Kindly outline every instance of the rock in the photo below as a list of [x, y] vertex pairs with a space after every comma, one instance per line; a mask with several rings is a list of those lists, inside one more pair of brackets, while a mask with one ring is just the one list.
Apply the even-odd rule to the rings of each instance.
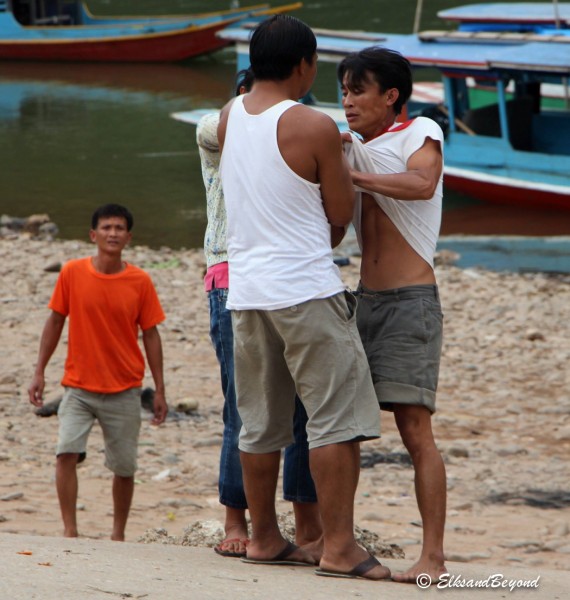
[[62, 263], [58, 261], [50, 263], [43, 268], [44, 272], [60, 272], [62, 267]]
[[450, 553], [446, 554], [446, 560], [453, 562], [461, 562], [466, 563], [475, 560], [489, 559], [492, 555], [491, 553], [479, 552], [475, 552], [470, 554], [454, 553]]
[[223, 525], [218, 521], [210, 520], [200, 521], [195, 522], [184, 529], [180, 544], [184, 546], [201, 546], [212, 547], [218, 544], [225, 536]]
[[552, 534], [560, 537], [564, 537], [568, 535], [570, 531], [569, 524], [566, 522], [561, 522], [554, 525], [551, 530]]
[[195, 399], [189, 399], [185, 399], [178, 401], [175, 405], [175, 410], [181, 412], [185, 413], [189, 413], [197, 410], [199, 406], [199, 402]]
[[39, 234], [40, 227], [50, 222], [50, 217], [46, 214], [33, 214], [28, 217], [25, 221], [23, 228], [23, 230], [32, 234], [36, 236]]
[[0, 501], [11, 501], [20, 499], [24, 497], [24, 493], [22, 492], [13, 492], [15, 493], [7, 494], [5, 495], [0, 497]]
[[151, 529], [144, 532], [144, 534], [137, 539], [137, 542], [146, 544], [150, 543], [173, 544], [177, 544], [177, 539], [173, 536], [169, 536], [167, 530], [163, 528], [158, 528], [156, 529]]
[[530, 341], [542, 341], [546, 340], [544, 335], [541, 331], [533, 329], [528, 329], [525, 334], [525, 338]]
[[142, 390], [141, 395], [141, 405], [143, 409], [149, 412], [153, 412], [154, 393], [154, 389], [150, 388], [151, 387], [147, 387]]
[[565, 427], [561, 428], [554, 432], [553, 437], [558, 441], [570, 441], [570, 425]]
[[57, 399], [47, 403], [40, 407], [35, 409], [35, 414], [42, 417], [48, 417], [58, 414], [59, 406], [63, 398], [61, 397]]
[[469, 452], [466, 448], [459, 446], [453, 446], [449, 448], [448, 448], [446, 452], [449, 456], [455, 457], [468, 458], [469, 456]]
[[471, 502], [467, 502], [454, 506], [454, 510], [462, 511], [463, 510], [472, 510], [473, 506], [473, 503]]

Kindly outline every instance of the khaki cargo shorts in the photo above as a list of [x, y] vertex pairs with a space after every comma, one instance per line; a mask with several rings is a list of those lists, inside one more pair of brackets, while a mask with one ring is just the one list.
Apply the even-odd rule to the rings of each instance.
[[295, 393], [299, 395], [308, 415], [307, 434], [310, 448], [350, 441], [360, 441], [379, 437], [380, 431], [379, 410], [366, 358], [356, 325], [356, 299], [346, 291], [328, 298], [312, 300], [288, 308], [269, 311], [256, 310], [232, 311], [235, 376], [238, 409], [243, 423], [239, 444], [241, 450], [252, 453], [269, 453], [285, 447], [293, 441], [293, 418], [295, 406]]
[[56, 455], [70, 453], [79, 454], [79, 463], [86, 458], [87, 439], [95, 421], [99, 422], [102, 430], [105, 444], [105, 466], [118, 476], [127, 477], [133, 476], [137, 468], [137, 450], [141, 419], [140, 388], [132, 388], [116, 394], [101, 394], [89, 392], [78, 388], [67, 387], [58, 411], [59, 431]]

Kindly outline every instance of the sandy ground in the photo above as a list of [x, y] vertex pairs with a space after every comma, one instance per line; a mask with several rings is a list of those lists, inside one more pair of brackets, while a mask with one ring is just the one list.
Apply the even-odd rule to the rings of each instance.
[[[505, 567], [492, 571], [487, 566], [449, 563], [452, 578], [428, 590], [387, 581], [377, 582], [316, 577], [312, 568], [246, 565], [237, 560], [214, 556], [209, 549], [127, 543], [119, 544], [105, 540], [69, 539], [38, 536], [0, 534], [0, 552], [3, 570], [0, 582], [0, 596], [12, 600], [52, 600], [71, 599], [104, 600], [123, 599], [166, 600], [216, 600], [220, 598], [272, 600], [345, 600], [350, 597], [368, 600], [401, 600], [435, 598], [445, 598], [449, 600], [473, 600], [483, 598], [528, 598], [544, 600], [561, 600], [567, 597], [569, 577], [566, 572], [535, 568]], [[393, 570], [410, 565], [410, 560], [387, 560], [382, 561]]]
[[[433, 419], [436, 436], [447, 466], [449, 491], [446, 551], [449, 560], [483, 565], [528, 567], [539, 573], [541, 568], [570, 570], [570, 370], [570, 280], [540, 275], [511, 275], [441, 266], [437, 270], [445, 316], [445, 339], [437, 412]], [[190, 400], [198, 403], [197, 410], [156, 428], [145, 421], [141, 433], [137, 485], [127, 536], [133, 543], [149, 529], [164, 527], [170, 535], [182, 535], [186, 527], [198, 521], [223, 519], [223, 512], [217, 501], [217, 466], [221, 440], [221, 396], [216, 358], [209, 342], [207, 306], [201, 283], [204, 267], [201, 251], [152, 250], [136, 247], [128, 251], [127, 259], [151, 272], [168, 317], [161, 330], [165, 352], [167, 397], [171, 406]], [[48, 302], [57, 274], [45, 268], [92, 252], [92, 247], [80, 242], [44, 242], [22, 238], [0, 241], [0, 471], [0, 533], [57, 536], [62, 532], [54, 486], [54, 452], [58, 418], [37, 418], [25, 394], [32, 372]], [[404, 451], [390, 415], [383, 416], [383, 439], [363, 445], [364, 459], [376, 465], [362, 469], [356, 500], [356, 524], [377, 533], [384, 541], [402, 546], [409, 561], [418, 556], [421, 539], [420, 521], [414, 498], [412, 469], [406, 464]], [[80, 467], [79, 524], [82, 538], [108, 538], [111, 525], [110, 473], [103, 466], [101, 430], [93, 428], [86, 462]], [[47, 399], [58, 397], [66, 346], [63, 339], [47, 370]], [[355, 287], [358, 276], [358, 258], [341, 270], [347, 285]], [[278, 512], [288, 512], [289, 504], [279, 500]]]

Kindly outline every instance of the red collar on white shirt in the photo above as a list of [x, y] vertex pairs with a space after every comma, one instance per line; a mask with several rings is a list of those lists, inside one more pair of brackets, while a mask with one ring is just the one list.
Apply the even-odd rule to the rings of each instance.
[[405, 129], [409, 127], [413, 123], [414, 119], [411, 119], [407, 121], [402, 123], [395, 123], [381, 131], [380, 133], [369, 141], [371, 141], [387, 133], [391, 133], [400, 131]]

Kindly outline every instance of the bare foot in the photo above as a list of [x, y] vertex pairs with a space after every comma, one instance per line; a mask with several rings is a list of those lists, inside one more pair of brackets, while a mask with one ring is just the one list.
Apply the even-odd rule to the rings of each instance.
[[225, 538], [214, 549], [217, 554], [226, 557], [242, 557], [246, 556], [247, 545], [249, 544], [247, 520], [246, 522], [245, 510], [226, 507], [225, 530]]
[[64, 530], [63, 537], [70, 538], [77, 538], [78, 536], [78, 531], [75, 529], [71, 530]]
[[307, 543], [301, 544], [297, 543], [302, 549], [312, 557], [316, 564], [320, 563], [323, 554], [324, 546], [324, 542], [322, 536], [318, 539]]
[[427, 559], [422, 558], [409, 569], [402, 573], [397, 573], [392, 575], [392, 580], [401, 583], [406, 583], [417, 584], [419, 576], [423, 581], [428, 581], [426, 575], [429, 576], [429, 580], [432, 584], [436, 584], [439, 580], [441, 576], [447, 572], [445, 565], [443, 560], [426, 558]]
[[229, 538], [227, 537], [214, 548], [215, 552], [220, 555], [226, 557], [232, 557], [237, 558], [246, 556], [247, 546], [249, 542], [249, 538], [245, 537], [237, 538]]

